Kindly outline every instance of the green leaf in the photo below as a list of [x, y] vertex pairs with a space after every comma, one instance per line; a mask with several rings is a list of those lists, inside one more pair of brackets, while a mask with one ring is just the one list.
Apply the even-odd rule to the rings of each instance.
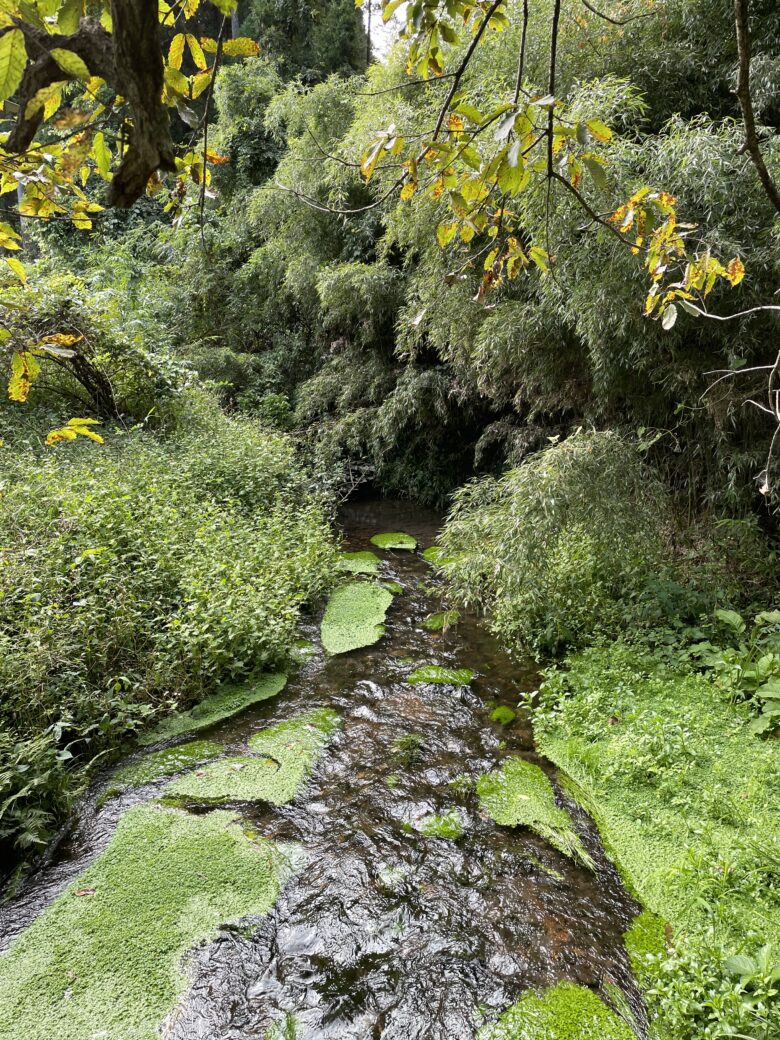
[[746, 625], [743, 619], [736, 611], [725, 609], [717, 609], [715, 613], [716, 618], [733, 630], [735, 633], [740, 634], [745, 631]]
[[602, 165], [596, 160], [586, 155], [583, 159], [584, 164], [596, 187], [603, 190], [607, 188], [607, 178], [606, 173]]
[[0, 38], [0, 101], [8, 98], [17, 90], [22, 78], [27, 59], [24, 37], [21, 31], [17, 29], [12, 29]]
[[725, 970], [731, 974], [744, 975], [753, 974], [756, 969], [756, 965], [752, 958], [742, 955], [734, 955], [727, 958], [724, 963]]
[[50, 53], [52, 57], [60, 68], [67, 74], [72, 77], [84, 81], [88, 81], [91, 77], [90, 70], [81, 58], [73, 52], [62, 48], [53, 48]]

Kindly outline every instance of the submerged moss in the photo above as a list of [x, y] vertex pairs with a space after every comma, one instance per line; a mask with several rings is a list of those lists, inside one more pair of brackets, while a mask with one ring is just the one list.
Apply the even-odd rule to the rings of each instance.
[[382, 586], [394, 595], [399, 595], [403, 594], [404, 590], [403, 586], [399, 582], [392, 580], [382, 581]]
[[186, 982], [180, 966], [184, 952], [213, 935], [219, 924], [251, 914], [265, 914], [275, 901], [286, 860], [282, 850], [269, 841], [249, 841], [232, 812], [218, 811], [199, 817], [144, 804], [124, 814], [109, 846], [97, 862], [80, 876], [73, 886], [41, 914], [0, 958], [0, 1040], [158, 1040], [160, 1023], [173, 1008]]
[[336, 589], [329, 599], [321, 625], [321, 636], [324, 649], [328, 654], [335, 655], [373, 644], [379, 640], [384, 633], [384, 621], [387, 610], [392, 602], [393, 596], [387, 589], [375, 584], [364, 582], [352, 582]]
[[497, 823], [504, 826], [526, 826], [564, 854], [593, 869], [593, 861], [584, 848], [568, 814], [555, 803], [555, 795], [551, 782], [539, 766], [516, 757], [505, 759], [501, 769], [479, 776], [476, 787], [482, 809]]
[[563, 981], [543, 993], [528, 993], [501, 1015], [497, 1022], [484, 1026], [478, 1031], [477, 1040], [635, 1040], [634, 1031], [619, 1017], [591, 990]]
[[402, 532], [391, 532], [389, 533], [380, 533], [373, 536], [369, 541], [374, 545], [384, 550], [389, 550], [393, 549], [414, 551], [417, 546], [417, 541], [414, 537]]
[[443, 548], [439, 546], [433, 545], [424, 550], [421, 555], [429, 563], [434, 564], [440, 561], [444, 554]]
[[370, 551], [353, 552], [343, 553], [339, 556], [337, 563], [338, 570], [346, 573], [374, 575], [380, 571], [381, 559], [374, 553]]
[[413, 684], [442, 684], [459, 686], [464, 685], [469, 685], [474, 677], [474, 672], [466, 668], [455, 669], [434, 665], [427, 665], [417, 669], [408, 676], [407, 681]]
[[418, 829], [421, 834], [427, 837], [435, 837], [456, 840], [463, 835], [465, 828], [464, 821], [457, 811], [453, 810], [445, 814], [432, 814], [423, 818], [418, 824]]
[[217, 757], [225, 751], [223, 745], [207, 740], [197, 740], [187, 743], [149, 753], [138, 761], [118, 769], [113, 775], [107, 793], [108, 797], [130, 786], [139, 786], [192, 768], [206, 761]]
[[255, 754], [227, 758], [173, 781], [166, 789], [167, 795], [202, 801], [228, 802], [233, 801], [265, 801], [279, 805], [290, 801], [297, 793], [309, 775], [322, 751], [340, 723], [338, 715], [329, 709], [320, 709], [260, 731], [249, 740], [249, 747]]
[[431, 614], [426, 617], [422, 623], [423, 627], [430, 631], [444, 631], [456, 624], [460, 619], [460, 612], [456, 609], [450, 609], [440, 612]]
[[201, 730], [238, 714], [253, 705], [278, 694], [286, 685], [287, 677], [284, 673], [268, 673], [246, 684], [226, 686], [188, 711], [175, 714], [164, 720], [154, 729], [141, 735], [138, 743], [148, 745], [180, 735]]
[[499, 705], [491, 712], [490, 719], [502, 725], [509, 725], [516, 719], [516, 713], [512, 709], [505, 705]]

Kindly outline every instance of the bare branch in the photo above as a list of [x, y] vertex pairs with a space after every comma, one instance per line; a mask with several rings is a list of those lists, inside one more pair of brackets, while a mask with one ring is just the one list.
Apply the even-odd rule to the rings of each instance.
[[645, 12], [629, 16], [619, 19], [606, 14], [595, 7], [587, 0], [580, 0], [583, 4], [590, 12], [603, 20], [608, 22], [617, 26], [623, 26], [637, 20], [655, 16], [655, 12]]

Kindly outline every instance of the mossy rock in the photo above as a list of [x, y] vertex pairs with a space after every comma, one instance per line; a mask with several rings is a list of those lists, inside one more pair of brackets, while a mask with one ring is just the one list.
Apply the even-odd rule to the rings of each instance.
[[436, 837], [453, 840], [459, 839], [465, 831], [464, 821], [457, 811], [453, 810], [445, 814], [430, 814], [418, 822], [417, 828], [421, 834], [427, 837]]
[[278, 694], [284, 688], [288, 677], [282, 673], [267, 673], [253, 681], [238, 685], [227, 686], [204, 700], [188, 711], [175, 714], [164, 720], [155, 728], [141, 735], [139, 741], [140, 745], [148, 745], [187, 733], [199, 731], [232, 717], [252, 706]]
[[421, 555], [426, 562], [433, 564], [440, 562], [444, 555], [444, 551], [440, 546], [433, 545], [424, 550]]
[[213, 936], [220, 925], [246, 916], [266, 913], [275, 901], [288, 862], [281, 848], [266, 840], [249, 841], [234, 814], [224, 810], [196, 816], [144, 804], [125, 812], [107, 850], [72, 886], [31, 924], [0, 958], [0, 1040], [159, 1040], [159, 1029], [187, 984], [181, 962], [185, 952]]
[[254, 754], [229, 757], [175, 780], [166, 789], [166, 794], [178, 798], [209, 802], [264, 801], [281, 806], [293, 799], [306, 781], [328, 741], [340, 726], [339, 715], [330, 709], [320, 709], [267, 728], [250, 738], [249, 747]]
[[382, 581], [380, 584], [394, 595], [400, 595], [404, 593], [404, 587], [399, 582], [392, 580]]
[[497, 1022], [484, 1026], [478, 1031], [477, 1040], [636, 1040], [634, 1031], [591, 990], [566, 982], [562, 982], [542, 993], [528, 993], [501, 1015]]
[[338, 570], [345, 573], [374, 575], [379, 572], [381, 565], [381, 560], [376, 554], [370, 551], [347, 552], [340, 555], [337, 562]]
[[528, 827], [562, 853], [593, 869], [593, 861], [584, 848], [568, 814], [555, 803], [555, 794], [550, 780], [539, 766], [517, 757], [512, 757], [505, 760], [501, 768], [478, 778], [476, 789], [482, 809], [499, 825]]
[[430, 631], [445, 631], [456, 624], [460, 619], [460, 612], [454, 609], [431, 614], [426, 617], [422, 623], [423, 627]]
[[113, 774], [107, 794], [113, 794], [131, 786], [139, 786], [192, 768], [211, 759], [216, 758], [224, 752], [224, 746], [215, 742], [206, 740], [198, 740], [148, 753], [142, 758], [119, 769]]
[[499, 705], [492, 711], [490, 716], [491, 720], [498, 723], [503, 726], [511, 724], [516, 719], [516, 711], [505, 705]]
[[384, 633], [384, 622], [387, 610], [392, 603], [393, 597], [391, 592], [379, 585], [365, 582], [351, 582], [336, 589], [329, 599], [321, 625], [321, 635], [323, 647], [328, 654], [335, 655], [370, 645], [378, 641]]
[[373, 536], [369, 541], [374, 545], [383, 550], [405, 550], [414, 551], [417, 546], [417, 541], [414, 537], [402, 532], [392, 532], [388, 533], [380, 533]]
[[433, 665], [427, 665], [417, 669], [408, 676], [407, 681], [413, 684], [442, 684], [458, 686], [465, 686], [470, 684], [476, 674], [467, 668], [455, 669]]

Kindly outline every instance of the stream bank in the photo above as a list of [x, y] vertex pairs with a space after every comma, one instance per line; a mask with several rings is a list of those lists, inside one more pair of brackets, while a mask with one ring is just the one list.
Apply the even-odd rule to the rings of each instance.
[[[155, 769], [106, 778], [89, 798], [69, 838], [2, 912], [0, 930], [8, 950], [0, 959], [1, 1037], [137, 1040], [194, 1038], [294, 1037], [298, 1040], [387, 1040], [525, 1037], [527, 1022], [555, 1015], [565, 1038], [584, 1036], [586, 1018], [605, 1037], [633, 1035], [603, 1000], [617, 1000], [641, 1034], [643, 1018], [623, 937], [639, 909], [602, 851], [595, 826], [559, 785], [554, 768], [536, 753], [528, 717], [516, 711], [519, 696], [538, 681], [534, 672], [511, 661], [475, 618], [466, 616], [438, 633], [423, 624], [441, 606], [430, 568], [417, 551], [377, 549], [369, 539], [379, 531], [405, 531], [423, 548], [434, 543], [439, 517], [405, 504], [356, 502], [343, 510], [345, 551], [377, 553], [382, 580], [399, 584], [380, 642], [344, 655], [325, 656], [319, 647], [319, 616], [303, 623], [300, 667], [281, 691], [262, 697], [240, 714], [202, 729], [192, 758], [172, 756], [160, 744]], [[517, 759], [538, 769], [587, 858], [568, 855], [529, 828], [496, 824], [478, 787]], [[417, 670], [430, 666], [474, 672], [472, 683], [409, 682]], [[110, 915], [123, 926], [115, 944], [103, 941]], [[102, 958], [89, 958], [85, 936], [100, 946]]]

